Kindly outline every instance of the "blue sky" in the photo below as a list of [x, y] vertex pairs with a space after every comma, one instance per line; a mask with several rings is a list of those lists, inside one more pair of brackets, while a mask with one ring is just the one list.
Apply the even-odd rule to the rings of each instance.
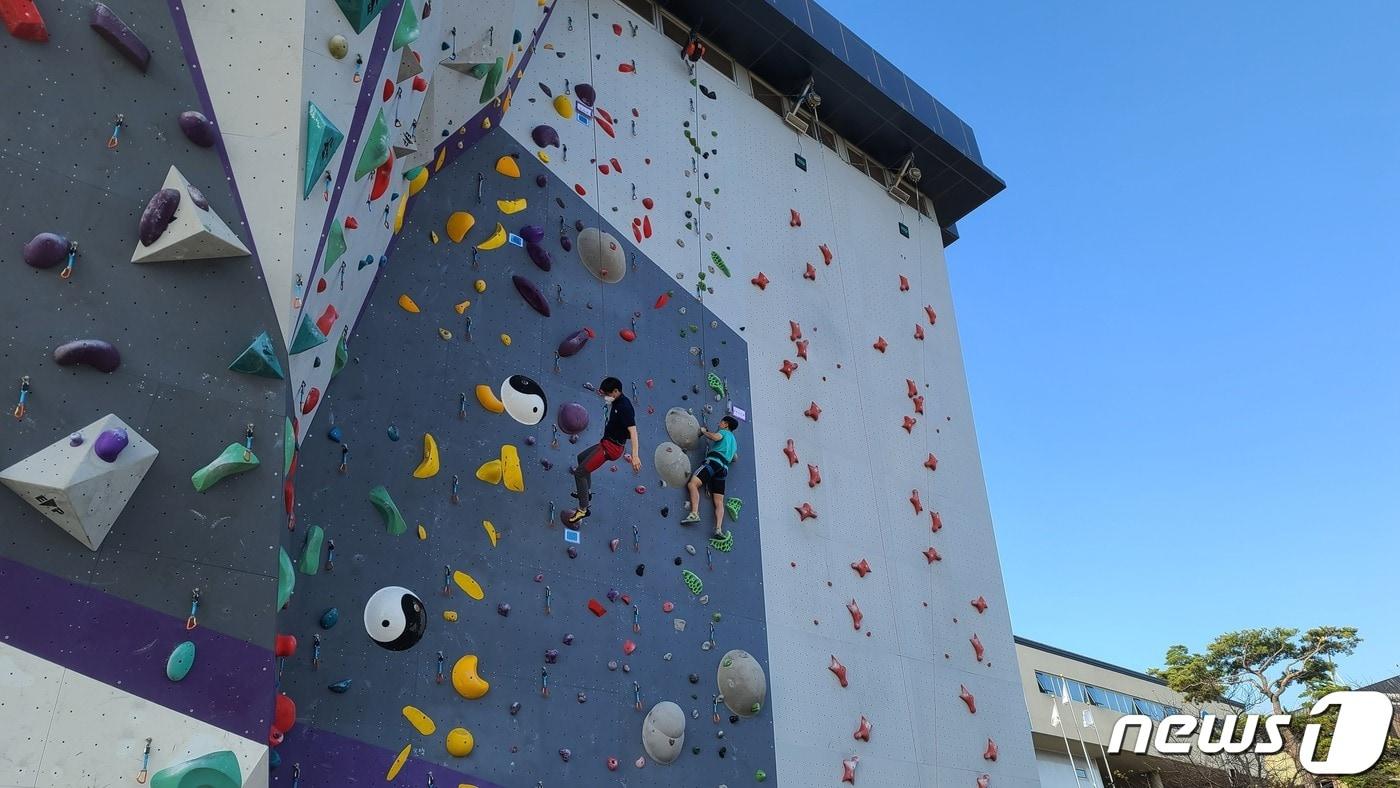
[[1222, 631], [1255, 626], [1355, 625], [1367, 642], [1340, 666], [1343, 679], [1365, 683], [1400, 673], [1400, 240], [1400, 49], [1400, 3], [1271, 3], [968, 2], [928, 4], [927, 0], [824, 0], [828, 9], [973, 126], [988, 165], [1008, 182], [1008, 189], [963, 222], [949, 261], [982, 454], [1017, 634], [1135, 668], [1159, 665], [1167, 646], [1179, 642], [1198, 649]]

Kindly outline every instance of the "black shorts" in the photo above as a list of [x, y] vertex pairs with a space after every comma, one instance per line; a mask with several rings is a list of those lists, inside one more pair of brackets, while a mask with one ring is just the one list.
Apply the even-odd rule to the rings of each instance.
[[727, 476], [727, 470], [713, 462], [706, 460], [695, 475], [713, 494], [724, 495], [725, 487]]

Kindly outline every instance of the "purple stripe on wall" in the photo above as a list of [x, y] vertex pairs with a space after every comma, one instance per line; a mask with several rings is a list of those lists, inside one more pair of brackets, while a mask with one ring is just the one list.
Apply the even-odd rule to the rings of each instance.
[[[273, 652], [202, 626], [187, 632], [185, 621], [0, 557], [0, 638], [4, 643], [165, 707], [258, 742], [266, 741], [272, 708], [275, 679]], [[187, 639], [196, 645], [195, 667], [181, 683], [172, 682], [165, 676], [166, 661], [174, 647]]]
[[277, 751], [281, 759], [281, 766], [271, 771], [271, 785], [291, 786], [293, 766], [300, 765], [300, 788], [341, 788], [355, 785], [421, 788], [428, 785], [427, 774], [433, 772], [434, 784], [446, 788], [461, 785], [473, 785], [479, 788], [503, 788], [498, 784], [470, 776], [418, 758], [411, 754], [394, 781], [388, 783], [383, 780], [398, 752], [374, 746], [321, 729], [299, 726], [292, 730]]

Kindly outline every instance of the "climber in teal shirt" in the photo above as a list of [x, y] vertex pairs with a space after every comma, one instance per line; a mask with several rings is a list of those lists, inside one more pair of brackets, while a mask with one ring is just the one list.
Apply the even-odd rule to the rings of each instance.
[[712, 494], [715, 506], [714, 537], [723, 536], [723, 525], [725, 514], [725, 495], [727, 474], [730, 466], [737, 457], [737, 442], [733, 433], [738, 427], [738, 419], [726, 415], [720, 422], [720, 429], [716, 432], [710, 432], [702, 428], [699, 434], [713, 442], [700, 467], [688, 482], [690, 513], [680, 522], [685, 525], [699, 522], [699, 493], [701, 486], [706, 486]]

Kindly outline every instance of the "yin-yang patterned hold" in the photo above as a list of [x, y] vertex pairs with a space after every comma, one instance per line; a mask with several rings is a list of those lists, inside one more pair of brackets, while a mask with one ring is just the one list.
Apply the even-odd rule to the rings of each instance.
[[414, 592], [402, 587], [390, 586], [379, 589], [371, 596], [364, 609], [364, 624], [367, 634], [380, 646], [391, 651], [404, 651], [418, 643], [426, 629], [427, 613], [422, 601]]
[[501, 385], [500, 398], [508, 414], [519, 423], [529, 426], [539, 424], [545, 417], [547, 410], [547, 402], [544, 390], [537, 382], [523, 375], [516, 374], [509, 377]]

